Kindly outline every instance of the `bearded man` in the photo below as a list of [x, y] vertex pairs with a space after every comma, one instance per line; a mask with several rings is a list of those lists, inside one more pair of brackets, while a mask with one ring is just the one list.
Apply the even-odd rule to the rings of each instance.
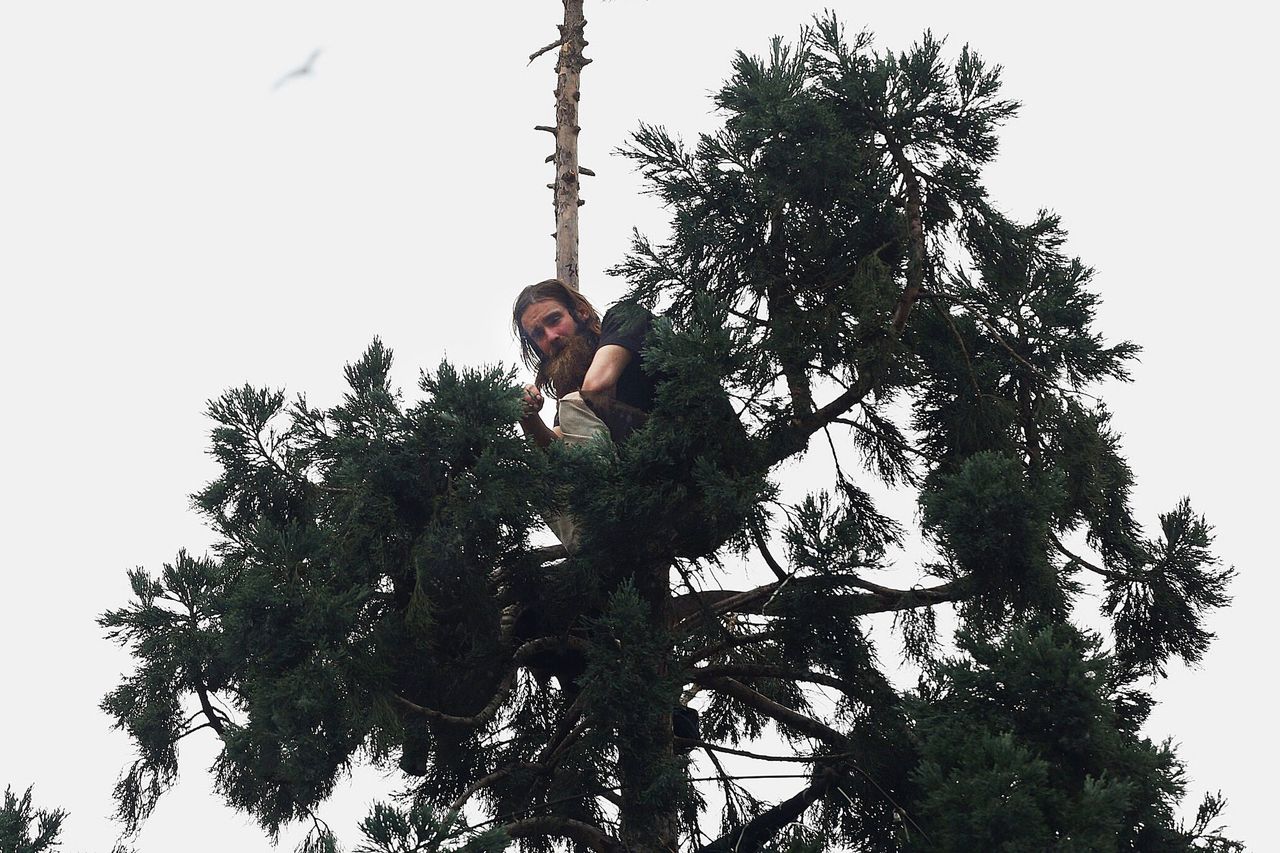
[[[620, 443], [643, 423], [654, 402], [655, 381], [643, 370], [643, 347], [654, 317], [642, 307], [625, 303], [609, 308], [602, 321], [591, 303], [557, 279], [551, 279], [524, 288], [513, 305], [513, 328], [521, 344], [523, 360], [535, 373], [535, 381], [526, 387], [521, 428], [538, 446], [546, 447], [555, 439], [578, 444], [605, 433]], [[558, 400], [554, 425], [549, 428], [538, 414], [548, 392]]]
[[[605, 434], [620, 443], [644, 422], [653, 404], [656, 381], [643, 370], [645, 340], [653, 324], [653, 315], [641, 307], [627, 302], [610, 307], [602, 320], [590, 302], [558, 280], [552, 279], [524, 288], [513, 305], [513, 328], [521, 344], [523, 360], [536, 373], [534, 382], [526, 387], [521, 428], [539, 447], [546, 447], [556, 440], [581, 444]], [[528, 662], [536, 677], [556, 676], [567, 695], [576, 697], [585, 662], [577, 652], [545, 652]], [[672, 711], [673, 735], [691, 742], [700, 739], [697, 710], [680, 705]], [[578, 529], [570, 515], [548, 517], [548, 524], [570, 554], [577, 550]], [[538, 608], [527, 607], [516, 621], [515, 634], [524, 637], [538, 636]], [[557, 398], [556, 422], [549, 429], [539, 414], [547, 392]], [[693, 747], [687, 743], [679, 748], [685, 753]]]

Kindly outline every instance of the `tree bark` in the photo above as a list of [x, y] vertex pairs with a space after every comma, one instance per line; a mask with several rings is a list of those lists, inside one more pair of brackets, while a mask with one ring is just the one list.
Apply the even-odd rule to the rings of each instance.
[[[620, 812], [622, 841], [629, 853], [674, 853], [679, 845], [677, 806], [670, 784], [670, 773], [675, 760], [672, 714], [676, 697], [672, 696], [672, 707], [652, 708], [631, 718], [629, 731], [620, 731], [619, 768], [622, 783]], [[648, 606], [649, 629], [656, 636], [669, 637], [672, 607], [669, 567], [637, 571], [636, 589]], [[671, 649], [667, 646], [647, 662], [652, 670], [646, 675], [656, 682], [666, 678]]]
[[556, 147], [554, 158], [556, 177], [552, 186], [555, 200], [556, 232], [556, 276], [574, 291], [579, 291], [579, 271], [578, 250], [579, 240], [578, 209], [580, 205], [578, 152], [580, 83], [581, 70], [591, 62], [582, 55], [586, 45], [583, 0], [564, 0], [564, 22], [560, 27], [561, 38], [557, 64], [556, 107]]
[[927, 252], [923, 221], [923, 205], [922, 192], [917, 172], [900, 145], [886, 131], [885, 136], [892, 159], [902, 176], [906, 193], [906, 207], [911, 252], [908, 267], [907, 286], [901, 295], [892, 320], [892, 327], [899, 332], [903, 330], [912, 309], [923, 289], [927, 268]]

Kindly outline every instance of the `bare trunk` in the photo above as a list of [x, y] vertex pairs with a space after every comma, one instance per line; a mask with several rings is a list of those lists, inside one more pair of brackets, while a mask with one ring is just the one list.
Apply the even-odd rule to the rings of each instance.
[[[631, 721], [633, 729], [621, 732], [619, 775], [623, 783], [621, 809], [621, 841], [629, 853], [675, 853], [678, 849], [678, 824], [675, 799], [669, 776], [674, 762], [672, 720], [674, 697], [672, 707], [651, 708]], [[637, 590], [649, 606], [649, 627], [655, 634], [668, 635], [673, 610], [668, 570], [637, 573]], [[652, 667], [651, 677], [656, 681], [666, 677], [668, 654], [663, 654], [648, 662]]]
[[556, 110], [556, 150], [554, 156], [556, 178], [553, 185], [556, 221], [556, 276], [574, 291], [579, 290], [578, 245], [579, 241], [578, 210], [580, 204], [578, 150], [578, 113], [581, 71], [591, 60], [585, 58], [583, 52], [587, 43], [584, 36], [585, 22], [582, 0], [564, 0], [564, 23], [560, 26], [561, 40], [557, 63]]

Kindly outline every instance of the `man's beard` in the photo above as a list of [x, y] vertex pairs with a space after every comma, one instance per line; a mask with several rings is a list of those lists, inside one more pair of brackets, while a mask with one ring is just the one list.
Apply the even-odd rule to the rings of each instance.
[[595, 353], [597, 340], [596, 336], [584, 330], [566, 340], [560, 351], [547, 358], [545, 367], [552, 391], [557, 398], [562, 399], [565, 395], [580, 390]]

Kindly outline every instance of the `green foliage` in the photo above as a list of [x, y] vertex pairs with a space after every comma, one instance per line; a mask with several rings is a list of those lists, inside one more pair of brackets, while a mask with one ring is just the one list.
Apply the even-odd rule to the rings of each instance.
[[28, 787], [21, 797], [17, 796], [6, 786], [2, 808], [0, 808], [0, 853], [41, 853], [55, 850], [62, 845], [58, 838], [68, 812], [61, 809], [36, 809], [32, 801], [32, 788]]
[[968, 457], [955, 473], [936, 476], [931, 488], [920, 496], [924, 529], [933, 535], [948, 563], [936, 569], [941, 577], [969, 577], [981, 593], [962, 607], [966, 615], [983, 624], [1001, 622], [1009, 612], [1038, 612], [1065, 617], [1066, 605], [1058, 574], [1048, 557], [1047, 518], [1058, 498], [1057, 483], [1047, 477], [1031, 482], [1021, 461], [1006, 454], [980, 452]]
[[[102, 703], [138, 750], [116, 789], [121, 819], [133, 831], [177, 775], [179, 740], [208, 727], [223, 743], [214, 769], [219, 793], [274, 834], [289, 821], [313, 820], [307, 853], [334, 853], [338, 842], [314, 813], [357, 760], [402, 773], [404, 807], [377, 805], [361, 827], [366, 853], [556, 849], [657, 851], [701, 835], [706, 798], [691, 774], [687, 749], [744, 746], [772, 731], [790, 744], [802, 791], [771, 805], [724, 773], [720, 836], [699, 849], [799, 853], [842, 850], [1236, 850], [1217, 825], [1224, 800], [1210, 795], [1190, 828], [1173, 817], [1187, 785], [1174, 751], [1141, 732], [1153, 702], [1138, 678], [1164, 675], [1170, 658], [1200, 661], [1211, 638], [1205, 617], [1226, 604], [1231, 571], [1214, 562], [1211, 527], [1183, 500], [1149, 539], [1129, 506], [1134, 480], [1098, 386], [1127, 379], [1136, 345], [1107, 342], [1096, 328], [1092, 269], [1065, 252], [1066, 231], [1051, 212], [1017, 223], [989, 203], [981, 174], [1017, 104], [1000, 96], [1000, 71], [965, 46], [951, 62], [931, 33], [903, 53], [877, 50], [865, 32], [850, 39], [829, 14], [788, 45], [776, 38], [763, 58], [740, 53], [715, 101], [724, 123], [688, 147], [659, 126], [642, 126], [623, 150], [673, 217], [663, 241], [639, 236], [616, 270], [631, 286], [621, 310], [658, 312], [643, 358], [658, 387], [648, 421], [624, 442], [535, 449], [515, 432], [520, 393], [513, 372], [440, 365], [410, 402], [391, 384], [392, 354], [378, 340], [345, 371], [349, 391], [328, 410], [268, 389], [234, 388], [210, 403], [212, 452], [222, 471], [193, 501], [221, 538], [213, 556], [180, 555], [157, 575], [132, 571], [133, 600], [100, 618], [110, 637], [129, 648], [138, 665]], [[776, 481], [818, 434], [833, 456], [829, 477], [795, 505], [781, 505]], [[906, 654], [924, 673], [917, 692], [897, 690], [885, 674], [882, 620], [892, 614]], [[1102, 579], [1106, 638], [1071, 627], [1086, 590], [1082, 572]], [[546, 516], [571, 513], [583, 533], [577, 552], [533, 545]], [[914, 532], [932, 548], [906, 590], [884, 585]], [[731, 558], [758, 551], [776, 579], [735, 591]], [[690, 700], [701, 714], [700, 744], [676, 739], [673, 721]], [[894, 518], [873, 494], [903, 489], [918, 505], [915, 518]], [[954, 655], [938, 630], [945, 607], [959, 618]], [[484, 811], [483, 824], [463, 826], [466, 809]]]
[[[454, 811], [440, 817], [421, 804], [402, 809], [384, 804], [375, 804], [368, 815], [360, 824], [360, 830], [365, 841], [355, 848], [355, 853], [499, 853], [509, 848], [509, 840], [501, 830], [494, 829], [478, 834], [468, 832], [465, 826], [461, 826], [458, 814]], [[459, 843], [454, 840], [463, 834], [471, 834], [470, 840]]]
[[958, 646], [967, 655], [946, 661], [922, 686], [915, 707], [921, 759], [914, 775], [920, 791], [916, 817], [929, 833], [915, 837], [911, 850], [1033, 850], [1058, 851], [1234, 849], [1212, 847], [1227, 841], [1207, 828], [1221, 811], [1221, 799], [1209, 797], [1190, 831], [1175, 824], [1172, 811], [1186, 789], [1183, 768], [1167, 743], [1158, 746], [1116, 720], [1120, 701], [1131, 702], [1125, 669], [1101, 651], [1101, 640], [1063, 623], [1017, 626], [995, 642], [962, 632]]
[[1141, 544], [1142, 561], [1130, 575], [1117, 574], [1108, 578], [1105, 608], [1115, 619], [1117, 653], [1121, 660], [1139, 669], [1164, 675], [1164, 661], [1174, 655], [1190, 663], [1199, 662], [1213, 636], [1201, 627], [1204, 615], [1212, 609], [1224, 606], [1230, 601], [1225, 588], [1235, 572], [1230, 569], [1215, 569], [1216, 561], [1209, 550], [1212, 540], [1211, 529], [1202, 516], [1194, 514], [1188, 499], [1183, 499], [1172, 512], [1160, 516], [1163, 538]]
[[1182, 792], [1181, 770], [1168, 749], [1125, 735], [1116, 728], [1109, 693], [1115, 682], [1111, 661], [1098, 655], [1099, 641], [1061, 624], [1042, 628], [1031, 626], [1013, 629], [998, 643], [962, 634], [959, 647], [971, 656], [948, 661], [922, 689], [918, 714], [922, 761], [915, 773], [922, 792], [920, 812], [933, 846], [921, 842], [920, 849], [1063, 850], [1150, 849], [1169, 849], [1172, 838], [1134, 838], [1139, 826], [1156, 833], [1169, 826], [1171, 806]]

